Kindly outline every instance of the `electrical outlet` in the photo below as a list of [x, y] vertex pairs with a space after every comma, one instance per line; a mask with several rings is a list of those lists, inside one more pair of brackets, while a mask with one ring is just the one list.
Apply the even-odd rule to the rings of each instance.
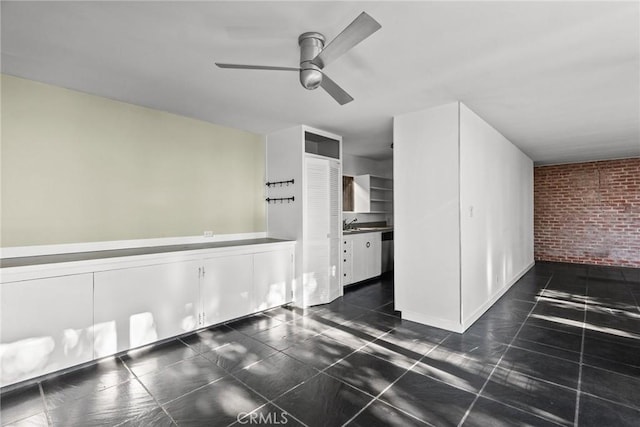
[[204, 231], [204, 237], [209, 237], [207, 238], [213, 237], [213, 232], [211, 231]]

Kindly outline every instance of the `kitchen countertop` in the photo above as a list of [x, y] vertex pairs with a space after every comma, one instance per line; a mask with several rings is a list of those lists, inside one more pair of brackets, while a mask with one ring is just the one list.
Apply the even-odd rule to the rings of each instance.
[[364, 233], [381, 232], [386, 232], [393, 231], [393, 227], [364, 227], [360, 228], [356, 227], [351, 229], [343, 230], [343, 235], [358, 234]]
[[215, 242], [157, 246], [132, 248], [83, 252], [46, 255], [9, 258], [0, 259], [0, 268], [20, 267], [37, 265], [91, 260], [100, 259], [133, 256], [205, 249], [210, 249], [251, 245], [290, 242], [294, 241], [269, 238], [260, 238], [256, 239], [249, 239]]

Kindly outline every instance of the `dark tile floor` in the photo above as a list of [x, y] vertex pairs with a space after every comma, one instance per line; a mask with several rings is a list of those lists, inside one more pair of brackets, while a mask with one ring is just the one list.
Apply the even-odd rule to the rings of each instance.
[[350, 290], [342, 298], [330, 304], [306, 310], [282, 308], [206, 330], [164, 344], [103, 361], [97, 365], [2, 393], [2, 425], [110, 426], [217, 425], [244, 425], [373, 426], [384, 425], [485, 426], [522, 425], [639, 426], [640, 418], [640, 270], [547, 263], [539, 263], [464, 334], [457, 334], [399, 319], [393, 305], [393, 285], [390, 276]]

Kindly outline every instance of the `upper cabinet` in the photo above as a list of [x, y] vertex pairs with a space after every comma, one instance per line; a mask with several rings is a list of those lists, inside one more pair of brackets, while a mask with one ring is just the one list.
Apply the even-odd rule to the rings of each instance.
[[393, 210], [393, 179], [374, 175], [367, 174], [351, 177], [345, 176], [343, 179], [344, 192], [343, 194], [345, 211], [357, 213], [391, 213]]

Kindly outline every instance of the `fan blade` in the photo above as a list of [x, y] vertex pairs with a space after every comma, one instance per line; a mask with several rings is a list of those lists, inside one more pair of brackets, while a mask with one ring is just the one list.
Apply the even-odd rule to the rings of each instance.
[[314, 58], [311, 62], [322, 69], [328, 64], [342, 55], [381, 28], [381, 25], [370, 16], [363, 12], [352, 22], [336, 37]]
[[269, 66], [252, 65], [234, 64], [218, 63], [214, 63], [220, 68], [239, 69], [265, 70], [288, 71], [300, 71], [300, 68], [287, 67]]
[[341, 105], [347, 104], [355, 99], [352, 97], [332, 80], [325, 74], [323, 72], [323, 79], [322, 77], [321, 87], [330, 95]]

